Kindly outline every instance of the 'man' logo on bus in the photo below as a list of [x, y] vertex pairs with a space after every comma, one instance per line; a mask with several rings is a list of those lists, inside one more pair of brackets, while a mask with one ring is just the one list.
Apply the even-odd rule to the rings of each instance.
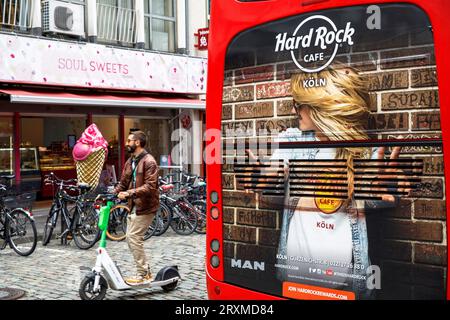
[[[353, 36], [356, 30], [351, 26], [351, 22], [347, 22], [346, 26], [342, 29], [338, 29], [332, 20], [327, 17], [320, 15], [314, 15], [302, 21], [297, 27], [291, 37], [287, 32], [277, 34], [275, 38], [276, 42], [275, 47], [275, 52], [290, 51], [293, 62], [303, 71], [309, 73], [321, 71], [329, 65], [334, 59], [337, 53], [339, 46], [345, 43], [349, 45], [354, 45]], [[333, 50], [329, 58], [326, 58], [326, 53], [329, 46]], [[301, 59], [297, 59], [297, 55], [300, 50], [301, 54]], [[308, 30], [308, 24], [314, 24]], [[308, 49], [305, 54], [302, 49]]]
[[265, 264], [264, 262], [252, 261], [246, 260], [242, 261], [241, 259], [235, 260], [237, 259], [232, 259], [231, 262], [231, 267], [234, 268], [248, 269], [258, 271], [256, 270], [263, 271], [265, 270]]

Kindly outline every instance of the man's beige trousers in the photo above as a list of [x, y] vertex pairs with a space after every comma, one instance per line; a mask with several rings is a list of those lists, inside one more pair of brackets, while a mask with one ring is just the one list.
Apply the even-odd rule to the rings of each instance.
[[137, 275], [145, 276], [150, 269], [150, 266], [144, 251], [144, 236], [152, 221], [155, 216], [154, 214], [146, 215], [136, 215], [134, 208], [131, 213], [127, 218], [127, 242], [134, 259], [137, 270]]

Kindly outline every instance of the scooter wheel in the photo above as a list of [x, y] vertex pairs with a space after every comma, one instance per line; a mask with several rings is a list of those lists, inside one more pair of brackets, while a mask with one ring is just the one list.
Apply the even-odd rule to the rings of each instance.
[[[170, 268], [172, 269], [169, 269], [164, 273], [163, 278], [165, 280], [175, 277], [179, 277], [179, 273], [174, 269]], [[176, 281], [171, 283], [163, 286], [161, 288], [166, 292], [172, 291], [173, 290], [177, 287], [178, 281], [178, 280]]]
[[80, 298], [83, 300], [103, 300], [106, 294], [106, 293], [108, 286], [107, 282], [103, 276], [100, 276], [100, 290], [97, 292], [93, 292], [93, 290], [95, 279], [95, 275], [87, 275], [82, 281], [80, 285], [79, 292]]
[[178, 283], [178, 281], [176, 281], [174, 282], [164, 286], [162, 286], [162, 289], [166, 292], [167, 292], [171, 291], [175, 289]]

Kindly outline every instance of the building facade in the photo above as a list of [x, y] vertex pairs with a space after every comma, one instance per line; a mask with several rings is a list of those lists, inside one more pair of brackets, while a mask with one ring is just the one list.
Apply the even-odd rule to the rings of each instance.
[[178, 168], [202, 175], [202, 149], [207, 67], [206, 51], [196, 49], [196, 29], [208, 27], [208, 1], [180, 0], [8, 0], [1, 0], [0, 6], [0, 174], [15, 174], [16, 183], [39, 189], [44, 197], [50, 193], [41, 182], [46, 173], [54, 172], [63, 179], [77, 176], [70, 150], [88, 124], [95, 123], [109, 143], [109, 154], [105, 170], [105, 183], [119, 175], [127, 156], [122, 149], [129, 132], [140, 128], [149, 135], [149, 147], [162, 169], [162, 173]]

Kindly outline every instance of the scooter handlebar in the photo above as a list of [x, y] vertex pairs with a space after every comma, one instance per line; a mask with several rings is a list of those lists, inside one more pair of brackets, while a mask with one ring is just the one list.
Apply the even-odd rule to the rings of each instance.
[[117, 194], [101, 194], [97, 195], [97, 196], [95, 200], [98, 201], [96, 200], [109, 201], [116, 201], [114, 200], [118, 199]]

